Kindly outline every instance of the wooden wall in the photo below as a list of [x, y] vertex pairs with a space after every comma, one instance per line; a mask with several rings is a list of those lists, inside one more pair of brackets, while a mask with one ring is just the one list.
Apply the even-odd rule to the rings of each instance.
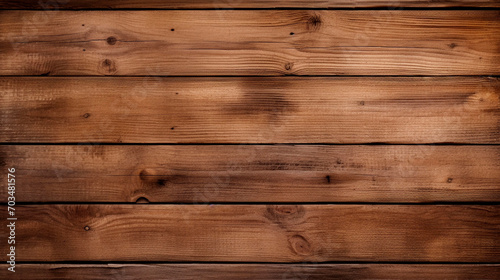
[[399, 0], [318, 1], [222, 0], [122, 0], [98, 1], [92, 0], [0, 1], [0, 165], [2, 169], [0, 250], [7, 261], [7, 177], [9, 168], [16, 168], [16, 273], [9, 272], [7, 263], [0, 265], [1, 279], [500, 279], [500, 0]]

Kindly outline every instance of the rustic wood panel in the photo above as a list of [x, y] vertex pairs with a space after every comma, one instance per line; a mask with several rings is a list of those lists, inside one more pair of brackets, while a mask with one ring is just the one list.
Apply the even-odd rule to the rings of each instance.
[[145, 1], [131, 0], [109, 0], [105, 1], [93, 0], [59, 0], [51, 1], [29, 0], [2, 0], [0, 3], [0, 9], [42, 9], [46, 10], [69, 9], [224, 9], [247, 8], [362, 8], [385, 7], [395, 9], [403, 7], [419, 7], [423, 8], [436, 7], [500, 7], [500, 2], [497, 0], [435, 0], [431, 1], [425, 0], [400, 0], [396, 1], [384, 0], [359, 0], [355, 1], [349, 0], [280, 0], [276, 1], [266, 0], [192, 0], [188, 1], [178, 0], [149, 0]]
[[44, 77], [0, 77], [0, 132], [0, 142], [49, 142], [164, 143], [369, 143], [373, 142], [398, 143], [500, 143], [500, 84], [497, 78], [310, 78], [289, 77], [267, 78], [260, 77], [234, 78], [126, 78], [96, 77], [92, 78]]
[[[500, 146], [246, 146], [119, 146], [80, 145], [76, 146], [0, 146], [0, 165], [6, 168], [15, 167], [19, 188], [16, 196], [18, 202], [171, 202], [196, 203], [221, 202], [451, 202], [500, 202]], [[0, 188], [0, 201], [7, 201], [7, 188]]]
[[500, 10], [451, 11], [368, 11], [282, 10], [152, 11], [21, 11], [0, 11], [0, 75], [213, 75], [475, 75], [500, 75], [500, 54], [498, 50], [500, 43]]
[[[389, 261], [444, 262], [500, 262], [500, 206], [443, 206], [359, 205], [155, 205], [137, 205], [43, 205], [17, 206], [16, 253], [18, 261], [205, 261], [262, 262]], [[7, 238], [2, 231], [1, 239]]]
[[312, 263], [310, 264], [150, 264], [146, 265], [136, 264], [82, 265], [52, 264], [24, 264], [16, 265], [17, 273], [11, 273], [7, 271], [6, 265], [1, 265], [0, 276], [10, 279], [21, 279], [42, 280], [46, 279], [61, 280], [73, 280], [90, 279], [97, 280], [120, 279], [141, 279], [145, 280], [168, 279], [186, 280], [199, 279], [226, 279], [230, 280], [239, 279], [259, 280], [292, 279], [306, 279], [310, 280], [337, 279], [355, 280], [359, 279], [412, 280], [430, 279], [441, 280], [466, 280], [470, 279], [497, 280], [500, 273], [500, 265], [431, 265], [381, 264], [318, 264]]

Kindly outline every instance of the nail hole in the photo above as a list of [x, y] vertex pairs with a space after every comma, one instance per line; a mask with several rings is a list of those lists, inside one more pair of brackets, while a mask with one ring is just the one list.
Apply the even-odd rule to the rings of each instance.
[[90, 116], [90, 114], [89, 113], [85, 113], [83, 116], [83, 118], [89, 118]]
[[295, 33], [294, 32], [290, 32], [290, 35], [294, 35]]
[[178, 95], [180, 93], [177, 92], [174, 94]]
[[365, 104], [365, 102], [363, 101], [361, 101], [358, 103], [362, 106], [366, 105]]
[[174, 130], [176, 128], [172, 127], [171, 126], [171, 130]]
[[176, 30], [174, 29], [173, 27], [171, 30], [172, 32]]
[[82, 26], [85, 26], [85, 24], [82, 24]]
[[83, 49], [84, 53], [86, 50], [87, 49]]
[[453, 180], [453, 178], [448, 178], [447, 181], [449, 183], [451, 183]]
[[331, 179], [329, 175], [327, 175], [326, 178], [328, 183], [332, 182], [331, 181]]
[[90, 229], [90, 227], [89, 226], [85, 226], [84, 229], [85, 231], [89, 231]]

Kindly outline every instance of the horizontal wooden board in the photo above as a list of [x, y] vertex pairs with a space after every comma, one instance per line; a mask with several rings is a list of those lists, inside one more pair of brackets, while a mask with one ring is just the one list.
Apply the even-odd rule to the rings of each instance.
[[327, 78], [296, 77], [198, 78], [119, 78], [105, 77], [83, 78], [55, 77], [0, 77], [0, 142], [113, 143], [350, 143], [471, 143], [500, 144], [500, 81], [496, 78]]
[[395, 9], [405, 7], [418, 7], [422, 8], [437, 7], [500, 7], [500, 1], [496, 0], [435, 0], [431, 1], [425, 0], [400, 0], [396, 1], [386, 0], [284, 0], [273, 1], [269, 0], [248, 0], [244, 1], [238, 0], [167, 0], [144, 0], [140, 1], [136, 0], [109, 0], [105, 1], [91, 0], [60, 0], [50, 1], [28, 0], [2, 0], [0, 3], [0, 9], [41, 9], [48, 10], [71, 9], [226, 9], [249, 8], [360, 8], [387, 7], [391, 9]]
[[[500, 146], [247, 146], [117, 146], [79, 145], [75, 146], [0, 146], [0, 167], [5, 168], [16, 168], [16, 181], [19, 186], [16, 196], [18, 202], [171, 202], [196, 203], [223, 202], [441, 202], [500, 202]], [[7, 188], [0, 188], [0, 201], [7, 201]], [[6, 182], [7, 172], [2, 175]]]
[[[500, 262], [500, 206], [449, 206], [353, 205], [137, 205], [33, 205], [16, 207], [16, 261], [216, 261], [239, 262], [320, 262], [335, 261], [442, 262]], [[7, 231], [5, 226], [0, 235], [2, 240], [7, 240]], [[5, 207], [0, 210], [6, 215]]]
[[311, 280], [336, 279], [355, 280], [362, 279], [371, 280], [375, 279], [396, 280], [404, 279], [411, 280], [431, 279], [440, 280], [466, 280], [470, 279], [497, 280], [500, 273], [500, 265], [446, 265], [376, 264], [328, 264], [307, 263], [303, 264], [149, 264], [145, 265], [137, 264], [82, 265], [54, 264], [22, 264], [16, 265], [16, 273], [7, 272], [7, 265], [1, 264], [0, 276], [4, 279], [41, 280], [47, 279], [60, 280], [79, 280], [88, 279], [97, 280], [120, 279], [141, 279], [145, 280], [168, 279], [184, 280], [201, 279], [225, 279], [232, 280], [237, 279], [260, 280], [293, 279], [306, 279]]
[[274, 10], [124, 11], [0, 11], [0, 75], [167, 75], [171, 76], [256, 75], [500, 75], [500, 11], [494, 10], [423, 11], [407, 10], [378, 11], [320, 10]]

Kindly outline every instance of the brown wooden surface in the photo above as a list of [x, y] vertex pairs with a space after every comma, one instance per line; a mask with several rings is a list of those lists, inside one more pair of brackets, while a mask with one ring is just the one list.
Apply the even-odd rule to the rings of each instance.
[[[496, 262], [500, 262], [500, 206], [357, 205], [143, 205], [45, 205], [17, 206], [16, 248], [19, 261], [216, 261], [239, 262], [316, 262], [335, 261]], [[6, 241], [6, 233], [2, 233], [1, 238]]]
[[495, 78], [440, 77], [436, 78], [332, 78], [290, 77], [268, 78], [263, 77], [233, 78], [120, 78], [105, 77], [85, 78], [54, 77], [0, 78], [0, 132], [0, 142], [44, 142], [168, 143], [371, 143], [375, 142], [394, 143], [500, 143], [500, 82]]
[[95, 280], [124, 279], [128, 280], [137, 279], [149, 280], [164, 279], [189, 280], [196, 279], [225, 279], [232, 280], [237, 279], [260, 280], [293, 279], [305, 279], [312, 280], [335, 279], [357, 280], [361, 279], [410, 280], [432, 279], [437, 280], [468, 280], [472, 279], [497, 280], [500, 273], [500, 265], [453, 265], [441, 264], [437, 265], [387, 264], [328, 264], [307, 263], [294, 265], [282, 264], [150, 264], [146, 265], [136, 264], [82, 265], [54, 264], [21, 264], [17, 266], [18, 270], [14, 273], [7, 272], [7, 265], [0, 265], [0, 277], [7, 277], [3, 279], [22, 279], [43, 280], [47, 279], [62, 280], [72, 280], [91, 279]]
[[449, 11], [417, 11], [413, 10], [379, 11], [272, 10], [130, 11], [0, 11], [0, 75], [187, 75], [191, 76], [238, 75], [500, 75], [500, 56], [498, 49], [500, 42], [500, 10]]
[[[3, 168], [15, 167], [19, 189], [16, 195], [18, 202], [137, 202], [173, 202], [194, 203], [217, 202], [441, 202], [500, 202], [500, 146], [291, 146], [117, 146], [79, 145], [75, 146], [0, 146], [0, 161]], [[0, 201], [7, 201], [7, 188], [0, 188]]]
[[223, 9], [246, 8], [347, 8], [386, 7], [394, 9], [405, 7], [418, 7], [422, 8], [435, 7], [500, 7], [500, 2], [497, 0], [402, 0], [395, 1], [387, 0], [286, 0], [248, 0], [244, 1], [240, 0], [192, 0], [188, 1], [182, 0], [108, 0], [104, 1], [94, 0], [61, 0], [51, 1], [29, 0], [2, 0], [0, 3], [0, 9], [42, 9], [46, 10], [69, 9], [179, 9]]
[[[5, 263], [0, 266], [0, 279], [436, 279], [498, 279], [500, 274], [500, 12], [500, 0], [324, 0], [247, 0], [142, 0], [54, 0], [0, 0], [0, 143], [0, 180], [6, 181], [7, 168], [16, 167], [16, 273], [8, 272]], [[0, 188], [0, 218], [7, 218], [7, 187]], [[7, 240], [8, 231], [3, 223], [0, 240]]]

